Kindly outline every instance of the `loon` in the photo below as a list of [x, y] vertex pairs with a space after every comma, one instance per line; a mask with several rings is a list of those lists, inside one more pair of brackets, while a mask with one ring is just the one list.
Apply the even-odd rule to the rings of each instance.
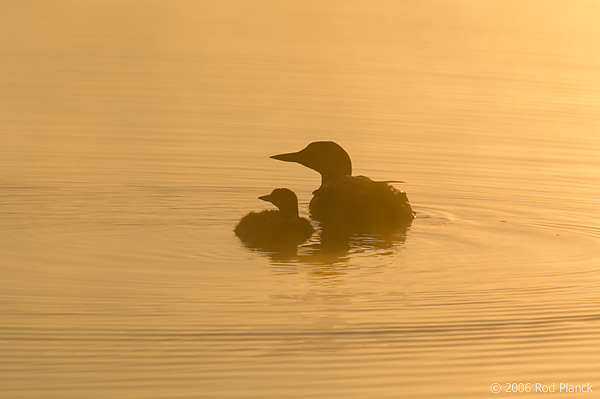
[[268, 195], [257, 197], [262, 200], [273, 203], [279, 210], [266, 210], [259, 212], [251, 212], [241, 218], [234, 230], [235, 234], [244, 242], [250, 246], [265, 249], [299, 245], [307, 240], [313, 234], [314, 230], [308, 219], [299, 216], [297, 195], [287, 188], [277, 188]]
[[389, 183], [394, 181], [376, 181], [364, 176], [352, 176], [352, 164], [348, 153], [337, 143], [330, 141], [319, 141], [311, 143], [301, 151], [276, 155], [269, 157], [278, 160], [298, 163], [316, 171], [321, 174], [321, 186], [315, 191], [309, 206], [311, 218], [320, 222], [323, 228], [342, 229], [353, 232], [369, 232], [395, 229], [410, 224], [415, 216], [405, 192], [392, 187]]

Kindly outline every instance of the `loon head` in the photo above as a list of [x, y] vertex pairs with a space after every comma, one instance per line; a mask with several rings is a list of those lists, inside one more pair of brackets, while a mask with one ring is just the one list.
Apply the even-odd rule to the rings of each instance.
[[296, 194], [292, 191], [286, 188], [276, 188], [268, 195], [257, 197], [264, 201], [270, 202], [276, 206], [282, 213], [289, 214], [294, 216], [299, 217], [298, 206], [298, 202]]
[[311, 143], [302, 150], [294, 153], [289, 153], [276, 155], [269, 157], [275, 159], [290, 162], [296, 162], [314, 170], [320, 173], [322, 178], [322, 185], [334, 179], [345, 176], [350, 176], [352, 173], [352, 167], [350, 158], [347, 152], [340, 146], [336, 143], [331, 141], [319, 141]]

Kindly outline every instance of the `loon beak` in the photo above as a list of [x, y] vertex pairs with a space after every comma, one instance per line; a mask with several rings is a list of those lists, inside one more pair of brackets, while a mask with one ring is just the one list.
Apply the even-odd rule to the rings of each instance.
[[270, 158], [283, 161], [290, 162], [294, 162], [301, 163], [303, 157], [302, 156], [302, 151], [282, 154], [270, 156]]
[[271, 202], [271, 195], [269, 194], [270, 195], [266, 195], [258, 197], [258, 199], [269, 202]]

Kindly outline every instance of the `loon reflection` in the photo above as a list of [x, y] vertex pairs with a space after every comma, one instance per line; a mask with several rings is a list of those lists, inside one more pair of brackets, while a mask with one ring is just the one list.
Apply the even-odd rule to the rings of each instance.
[[241, 219], [234, 229], [235, 234], [250, 247], [265, 249], [276, 249], [288, 247], [294, 247], [308, 240], [314, 231], [312, 226], [308, 220], [299, 216], [297, 195], [287, 188], [277, 188], [267, 195], [258, 198], [262, 200], [273, 203], [278, 209], [265, 210], [260, 212], [250, 212]]
[[415, 216], [405, 192], [398, 190], [385, 181], [376, 181], [364, 176], [352, 176], [352, 166], [350, 158], [347, 152], [335, 142], [327, 141], [320, 141], [311, 143], [301, 151], [271, 156], [271, 158], [283, 161], [299, 163], [320, 173], [322, 179], [320, 187], [315, 191], [309, 207], [311, 217], [320, 222], [323, 228], [334, 231], [359, 232], [372, 232], [397, 229], [408, 226]]

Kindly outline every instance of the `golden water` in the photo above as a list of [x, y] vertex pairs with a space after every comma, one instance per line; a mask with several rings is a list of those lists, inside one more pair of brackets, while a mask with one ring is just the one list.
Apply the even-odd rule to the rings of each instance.
[[[74, 1], [5, 2], [0, 8], [0, 396], [4, 398], [437, 398], [528, 397], [534, 393], [505, 393], [506, 383], [593, 384], [600, 391], [600, 4], [592, 1], [342, 1], [282, 2], [263, 0], [210, 2]], [[406, 234], [388, 240], [357, 236], [344, 248], [323, 249], [317, 234], [294, 254], [253, 251], [243, 246], [231, 231], [237, 220], [249, 211], [266, 207], [257, 197], [286, 186], [298, 194], [303, 215], [320, 176], [306, 168], [269, 159], [269, 155], [295, 151], [316, 140], [336, 140], [352, 155], [355, 173], [381, 180], [401, 180], [418, 216]], [[491, 383], [502, 383], [498, 397], [489, 391]], [[588, 397], [594, 394], [560, 394], [560, 398]]]

